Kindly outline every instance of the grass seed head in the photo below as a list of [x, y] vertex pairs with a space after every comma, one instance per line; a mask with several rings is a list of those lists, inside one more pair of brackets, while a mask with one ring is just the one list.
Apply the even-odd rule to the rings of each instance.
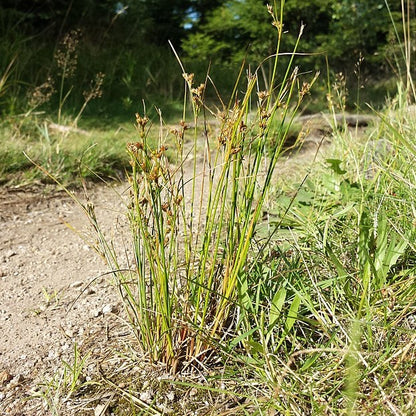
[[194, 79], [194, 75], [193, 73], [187, 74], [189, 73], [183, 73], [182, 75], [185, 80], [190, 88], [192, 87]]
[[258, 91], [257, 94], [259, 99], [260, 105], [261, 107], [267, 98], [268, 98], [269, 94], [267, 91]]
[[78, 28], [77, 30], [72, 30], [65, 35], [60, 44], [54, 56], [55, 60], [63, 78], [69, 78], [73, 76], [76, 70], [77, 65], [78, 61], [78, 52], [77, 50], [81, 36], [81, 32]]
[[141, 127], [143, 130], [148, 123], [149, 122], [149, 118], [147, 116], [143, 116], [143, 117], [138, 113], [135, 114], [137, 126]]
[[203, 103], [203, 94], [205, 89], [205, 85], [206, 84], [202, 83], [196, 88], [191, 88], [192, 98], [194, 102], [197, 107], [198, 108], [202, 107]]
[[31, 90], [29, 94], [28, 101], [30, 108], [35, 108], [49, 101], [52, 96], [55, 92], [54, 83], [52, 78], [49, 75], [45, 82]]
[[96, 74], [95, 78], [91, 81], [89, 90], [83, 92], [84, 99], [87, 101], [98, 98], [101, 98], [103, 92], [102, 87], [105, 76], [105, 74], [101, 72], [100, 72]]

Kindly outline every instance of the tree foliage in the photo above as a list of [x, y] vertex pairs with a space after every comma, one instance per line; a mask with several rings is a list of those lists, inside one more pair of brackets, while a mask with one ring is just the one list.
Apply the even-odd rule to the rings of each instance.
[[[304, 26], [301, 50], [307, 53], [317, 53], [328, 56], [332, 66], [341, 70], [350, 69], [363, 56], [372, 64], [379, 64], [383, 57], [383, 51], [388, 42], [389, 34], [392, 30], [390, 15], [384, 0], [369, 0], [365, 1], [345, 0], [288, 0], [285, 4], [285, 10], [283, 22], [285, 34], [284, 39], [284, 47], [290, 51], [299, 33], [300, 28]], [[224, 62], [240, 62], [243, 55], [252, 60], [258, 60], [267, 55], [273, 53], [274, 34], [270, 26], [271, 22], [267, 15], [266, 2], [261, 0], [226, 0], [209, 14], [203, 22], [182, 41], [183, 49], [191, 59], [214, 60]], [[303, 60], [307, 63], [316, 65], [317, 60], [309, 57]], [[400, 9], [397, 1], [391, 9], [394, 13]], [[275, 7], [279, 8], [280, 4], [275, 1]]]
[[[398, 55], [397, 40], [391, 21], [391, 15], [397, 21], [399, 32], [401, 25], [401, 2], [397, 0], [389, 2], [389, 10], [384, 0], [121, 0], [3, 0], [0, 4], [0, 70], [4, 72], [8, 65], [13, 61], [14, 94], [24, 94], [24, 85], [39, 85], [47, 79], [54, 67], [52, 63], [54, 52], [66, 33], [80, 29], [81, 36], [79, 66], [75, 85], [85, 85], [97, 72], [105, 72], [107, 97], [113, 101], [121, 96], [125, 103], [136, 101], [149, 94], [167, 96], [173, 100], [182, 76], [174, 77], [178, 70], [170, 68], [177, 63], [167, 42], [171, 41], [189, 70], [204, 70], [210, 65], [220, 75], [231, 67], [236, 68], [244, 61], [254, 67], [275, 52], [276, 32], [266, 6], [270, 2], [276, 11], [284, 1], [282, 52], [291, 52], [302, 27], [303, 33], [299, 51], [305, 53], [296, 60], [302, 71], [313, 71], [325, 68], [325, 56], [334, 72], [353, 72], [356, 63], [364, 58], [365, 70], [372, 75], [388, 76], [391, 72], [385, 63], [387, 59], [391, 68], [400, 71], [395, 62]], [[410, 27], [415, 25], [414, 6], [412, 2]], [[221, 75], [221, 82], [226, 85], [228, 80]]]

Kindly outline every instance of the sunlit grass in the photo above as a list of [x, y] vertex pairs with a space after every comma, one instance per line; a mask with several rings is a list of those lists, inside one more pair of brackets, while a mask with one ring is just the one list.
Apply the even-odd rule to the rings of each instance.
[[125, 151], [125, 141], [134, 136], [134, 125], [126, 123], [110, 128], [107, 126], [102, 129], [97, 127], [86, 130], [66, 125], [58, 125], [46, 119], [29, 117], [31, 119], [17, 119], [4, 121], [0, 126], [0, 183], [11, 185], [28, 185], [43, 182], [48, 180], [28, 159], [25, 154], [42, 166], [62, 182], [67, 185], [79, 185], [81, 180], [98, 181], [102, 179], [114, 179], [119, 180], [123, 178], [128, 164], [128, 158]]

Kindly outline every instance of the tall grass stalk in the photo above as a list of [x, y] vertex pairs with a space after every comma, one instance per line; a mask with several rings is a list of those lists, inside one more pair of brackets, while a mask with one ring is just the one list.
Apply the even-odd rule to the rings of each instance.
[[15, 57], [13, 57], [4, 71], [0, 78], [0, 97], [5, 93], [7, 86], [7, 82], [10, 75], [12, 71], [13, 66], [16, 59], [16, 55]]
[[405, 83], [408, 94], [412, 94], [413, 100], [416, 100], [416, 92], [413, 79], [411, 61], [412, 63], [412, 31], [410, 26], [411, 14], [411, 6], [409, 1], [405, 2], [404, 0], [400, 0], [402, 23], [403, 39], [399, 34], [397, 26], [387, 0], [385, 0], [385, 4], [389, 13], [396, 40], [400, 46], [401, 58], [396, 58], [396, 64], [400, 66], [400, 63], [404, 63], [405, 67]]

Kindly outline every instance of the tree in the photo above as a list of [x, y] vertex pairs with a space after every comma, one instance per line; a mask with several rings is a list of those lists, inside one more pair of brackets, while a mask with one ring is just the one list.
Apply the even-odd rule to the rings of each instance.
[[267, 12], [265, 2], [261, 0], [233, 0], [224, 3], [205, 16], [195, 31], [191, 32], [182, 44], [184, 50], [190, 59], [209, 60], [226, 63], [233, 63], [240, 62], [245, 57], [252, 62], [273, 53], [273, 41], [275, 34], [271, 25], [271, 19]]
[[331, 60], [338, 66], [346, 70], [351, 69], [362, 55], [368, 62], [378, 63], [383, 57], [379, 53], [387, 42], [387, 36], [391, 27], [391, 22], [388, 10], [383, 0], [368, 0], [364, 1], [344, 0], [332, 3], [332, 14], [327, 34], [323, 33], [319, 34], [319, 39], [321, 43], [321, 48], [326, 51]]

